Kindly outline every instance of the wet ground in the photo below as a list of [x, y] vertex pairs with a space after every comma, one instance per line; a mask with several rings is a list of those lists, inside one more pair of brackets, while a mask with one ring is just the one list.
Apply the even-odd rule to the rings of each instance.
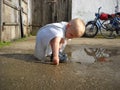
[[23, 41], [13, 43], [9, 46], [0, 49], [0, 90], [120, 90], [120, 39], [91, 39], [85, 38], [75, 39], [71, 41], [69, 41], [68, 45], [65, 50], [65, 53], [67, 53], [69, 58], [67, 63], [62, 63], [58, 66], [51, 65], [50, 63], [42, 63], [36, 60], [34, 56], [33, 55], [35, 43], [35, 37], [30, 37]]

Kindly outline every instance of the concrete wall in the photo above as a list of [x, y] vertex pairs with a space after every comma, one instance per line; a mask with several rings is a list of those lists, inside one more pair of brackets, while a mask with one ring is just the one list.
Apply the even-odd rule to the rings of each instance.
[[[101, 12], [112, 13], [116, 12], [115, 11], [115, 7], [117, 4], [117, 0], [72, 0], [72, 18], [77, 18], [75, 17], [82, 18], [85, 22], [85, 23], [90, 20], [94, 19], [95, 15], [94, 17], [95, 11], [96, 13], [98, 9], [101, 5], [102, 9], [101, 7]], [[118, 0], [119, 9], [120, 11], [120, 0]]]

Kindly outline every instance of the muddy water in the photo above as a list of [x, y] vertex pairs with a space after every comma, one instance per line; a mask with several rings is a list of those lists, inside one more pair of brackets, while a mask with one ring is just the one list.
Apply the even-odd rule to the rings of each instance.
[[120, 48], [115, 48], [101, 47], [91, 47], [85, 46], [87, 47], [82, 47], [79, 45], [68, 45], [65, 50], [65, 53], [67, 53], [68, 57], [71, 62], [86, 63], [91, 63], [100, 62], [104, 62], [111, 61], [109, 58], [113, 56], [120, 55]]
[[[56, 66], [49, 64], [45, 64], [37, 62], [33, 55], [33, 48], [29, 45], [33, 45], [33, 42], [29, 44], [25, 42], [24, 48], [20, 46], [24, 44], [18, 43], [17, 45], [0, 49], [0, 90], [120, 90], [120, 47], [104, 47], [104, 48], [99, 45], [98, 47], [94, 46], [87, 46], [89, 45], [84, 46], [73, 44], [75, 45], [68, 45], [65, 50], [65, 51], [68, 55], [69, 58], [68, 63], [62, 63], [58, 66]], [[108, 62], [106, 63], [100, 63], [102, 62]], [[17, 46], [20, 45], [19, 47]]]

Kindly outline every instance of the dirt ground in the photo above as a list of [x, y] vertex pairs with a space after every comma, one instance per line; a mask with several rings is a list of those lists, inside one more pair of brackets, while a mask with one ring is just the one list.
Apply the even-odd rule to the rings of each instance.
[[[36, 60], [34, 56], [33, 56], [35, 44], [35, 37], [31, 36], [22, 41], [12, 43], [10, 46], [6, 46], [2, 48], [0, 48], [0, 90], [120, 90], [120, 39], [105, 39], [85, 38], [81, 38], [72, 40], [68, 42], [68, 46], [67, 47], [66, 52], [70, 54], [73, 58], [66, 63], [62, 63], [58, 66], [51, 65], [50, 63], [42, 63]], [[91, 63], [83, 63], [80, 60], [82, 56], [83, 61], [86, 59], [88, 62], [90, 59], [90, 57], [86, 56], [78, 51], [81, 47], [84, 52], [86, 48], [90, 50], [96, 51], [96, 49], [98, 50], [101, 48], [105, 50], [106, 50], [107, 55], [107, 58], [105, 58], [100, 61], [95, 61]], [[94, 53], [90, 54], [88, 54], [92, 57]], [[106, 54], [102, 54], [102, 55], [106, 55]], [[76, 60], [78, 61], [74, 61], [74, 59]], [[70, 52], [71, 49], [71, 54]]]

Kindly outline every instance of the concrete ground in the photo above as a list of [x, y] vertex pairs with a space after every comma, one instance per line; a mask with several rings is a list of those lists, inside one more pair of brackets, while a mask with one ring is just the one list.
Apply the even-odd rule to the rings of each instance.
[[[0, 48], [0, 90], [120, 90], [120, 39], [107, 39], [83, 38], [75, 39], [71, 41], [68, 42], [68, 45], [65, 52], [69, 53], [72, 58], [66, 63], [60, 63], [60, 65], [56, 66], [52, 65], [49, 63], [42, 63], [37, 61], [33, 55], [34, 51], [35, 41], [35, 37], [29, 37], [25, 39], [25, 40], [17, 42], [12, 43], [10, 46], [6, 46], [2, 48]], [[82, 63], [81, 58], [82, 57], [83, 61], [85, 60], [89, 61], [90, 59], [91, 58], [86, 58], [85, 54], [81, 53], [79, 55], [77, 50], [78, 49], [82, 48], [81, 50], [86, 50], [86, 48], [90, 50], [95, 51], [101, 48], [106, 50], [107, 55], [108, 56], [103, 59], [98, 59], [101, 60], [97, 62], [98, 58], [94, 62], [90, 63]], [[93, 52], [91, 55], [88, 51], [87, 54], [93, 56]], [[81, 56], [78, 58], [74, 58], [78, 56]], [[76, 60], [78, 61], [74, 61], [74, 59]], [[104, 55], [106, 54], [101, 54]]]

